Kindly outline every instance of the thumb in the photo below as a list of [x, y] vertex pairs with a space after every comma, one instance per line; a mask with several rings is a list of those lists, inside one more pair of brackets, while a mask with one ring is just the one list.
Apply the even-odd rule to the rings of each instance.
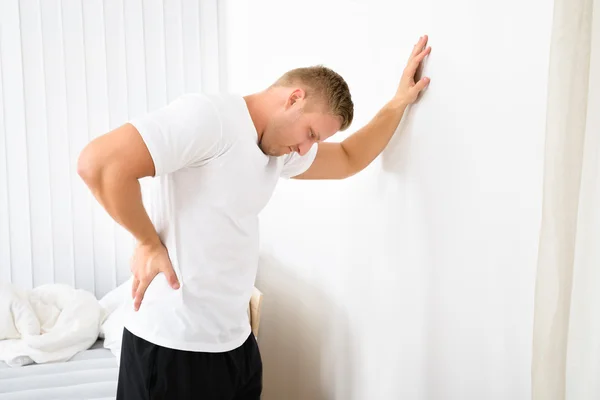
[[424, 77], [421, 79], [415, 84], [414, 89], [418, 92], [420, 92], [427, 87], [430, 82], [430, 79], [426, 77]]
[[169, 269], [168, 267], [164, 272], [166, 276], [167, 280], [172, 288], [175, 289], [179, 289], [179, 282], [175, 273], [172, 267], [172, 265]]

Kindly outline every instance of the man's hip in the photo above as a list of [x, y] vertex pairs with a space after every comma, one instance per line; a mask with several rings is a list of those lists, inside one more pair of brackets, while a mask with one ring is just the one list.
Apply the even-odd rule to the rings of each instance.
[[221, 400], [259, 400], [262, 389], [262, 362], [257, 342], [253, 334], [239, 347], [228, 352], [212, 353], [177, 350], [156, 345], [134, 335], [124, 328], [122, 343], [117, 393], [117, 400], [192, 399]]

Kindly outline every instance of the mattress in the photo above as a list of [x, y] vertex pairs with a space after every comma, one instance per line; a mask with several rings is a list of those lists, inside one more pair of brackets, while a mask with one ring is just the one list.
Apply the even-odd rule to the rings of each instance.
[[118, 370], [116, 359], [110, 351], [102, 347], [102, 342], [98, 341], [89, 349], [76, 355], [68, 361], [59, 363], [36, 364], [20, 367], [10, 367], [0, 361], [0, 400], [40, 400], [59, 399], [63, 400], [86, 399], [115, 399], [116, 393]]

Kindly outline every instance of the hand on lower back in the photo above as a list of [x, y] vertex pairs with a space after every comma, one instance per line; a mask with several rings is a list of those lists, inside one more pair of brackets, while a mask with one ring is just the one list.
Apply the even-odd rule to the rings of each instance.
[[134, 308], [137, 312], [141, 304], [146, 290], [154, 278], [160, 273], [164, 273], [170, 285], [173, 289], [179, 289], [179, 284], [168, 254], [167, 250], [163, 244], [159, 242], [158, 244], [144, 245], [146, 244], [138, 244], [135, 249], [131, 264], [131, 270], [133, 274], [132, 296], [134, 299]]

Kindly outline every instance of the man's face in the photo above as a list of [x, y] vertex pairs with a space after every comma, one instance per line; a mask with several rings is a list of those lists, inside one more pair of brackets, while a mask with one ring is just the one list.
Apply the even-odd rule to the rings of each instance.
[[341, 123], [339, 118], [327, 113], [325, 107], [317, 105], [313, 107], [308, 107], [302, 90], [298, 89], [291, 94], [285, 105], [278, 110], [267, 124], [260, 142], [261, 150], [266, 154], [272, 156], [281, 156], [295, 151], [302, 155], [306, 154], [315, 142], [322, 141], [328, 138], [340, 129]]

